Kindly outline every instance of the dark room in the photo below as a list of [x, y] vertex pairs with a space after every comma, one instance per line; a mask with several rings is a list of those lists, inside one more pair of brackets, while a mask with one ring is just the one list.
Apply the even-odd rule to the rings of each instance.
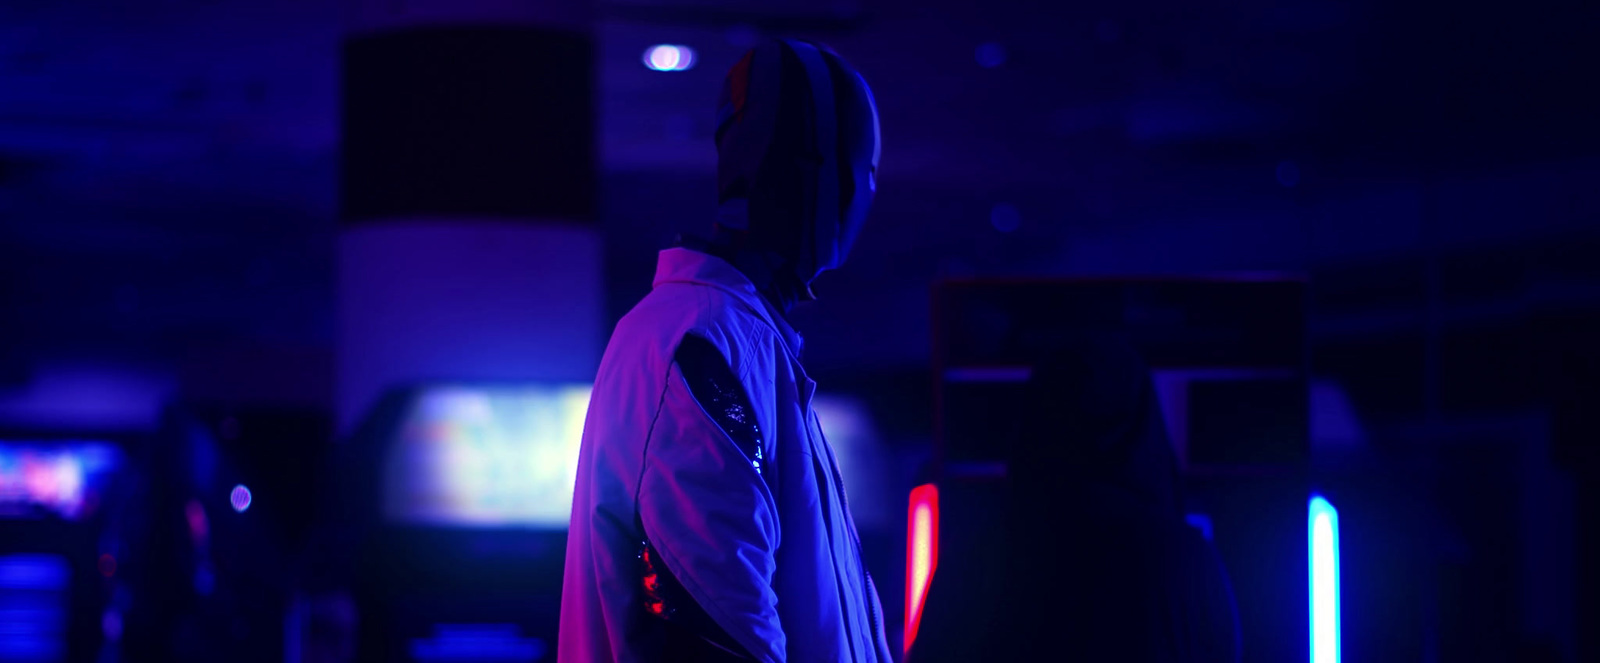
[[0, 663], [592, 663], [629, 662], [1584, 663], [1600, 655], [1600, 3], [1271, 0], [0, 0]]

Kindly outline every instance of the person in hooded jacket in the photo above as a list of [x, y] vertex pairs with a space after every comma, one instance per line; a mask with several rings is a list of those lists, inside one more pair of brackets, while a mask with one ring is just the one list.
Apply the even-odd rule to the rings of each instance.
[[734, 65], [724, 80], [716, 132], [720, 207], [711, 238], [688, 238], [660, 254], [652, 291], [619, 322], [601, 361], [584, 430], [567, 547], [557, 652], [560, 662], [733, 660], [880, 663], [891, 661], [877, 589], [867, 573], [834, 452], [812, 410], [816, 387], [801, 365], [802, 340], [786, 319], [796, 303], [816, 299], [811, 286], [820, 273], [843, 265], [874, 196], [880, 147], [876, 106], [864, 78], [831, 49], [798, 40], [774, 40], [758, 45]]

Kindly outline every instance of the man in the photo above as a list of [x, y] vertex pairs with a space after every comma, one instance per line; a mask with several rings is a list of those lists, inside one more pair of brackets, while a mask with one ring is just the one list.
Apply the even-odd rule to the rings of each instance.
[[811, 407], [816, 388], [799, 363], [801, 341], [785, 318], [795, 304], [815, 298], [810, 285], [821, 272], [842, 265], [862, 225], [875, 190], [879, 145], [876, 108], [866, 82], [834, 52], [806, 41], [780, 40], [759, 45], [736, 64], [725, 78], [716, 131], [721, 209], [711, 240], [689, 240], [661, 253], [652, 292], [619, 322], [601, 363], [584, 432], [566, 559], [558, 656], [561, 662], [724, 660], [883, 663], [891, 661], [877, 591], [865, 569], [836, 461]]

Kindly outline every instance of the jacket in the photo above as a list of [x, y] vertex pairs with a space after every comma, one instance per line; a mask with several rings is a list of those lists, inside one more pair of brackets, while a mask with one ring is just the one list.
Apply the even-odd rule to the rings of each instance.
[[[756, 661], [890, 663], [878, 593], [865, 569], [833, 450], [824, 436], [811, 403], [817, 388], [798, 360], [800, 338], [743, 274], [719, 258], [682, 247], [661, 251], [652, 291], [619, 322], [601, 361], [584, 427], [565, 562], [558, 649], [560, 663], [662, 661], [663, 623], [650, 609], [640, 567], [641, 542], [646, 540], [692, 600]], [[687, 383], [674, 352], [691, 335], [716, 347], [746, 392], [760, 436], [756, 463], [712, 417]]]

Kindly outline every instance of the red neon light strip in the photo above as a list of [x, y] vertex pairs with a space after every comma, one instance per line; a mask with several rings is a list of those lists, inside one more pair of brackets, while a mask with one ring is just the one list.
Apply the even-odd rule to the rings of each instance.
[[911, 492], [908, 511], [906, 606], [904, 649], [908, 654], [916, 637], [926, 598], [938, 562], [938, 490], [934, 484], [925, 484], [917, 487]]

